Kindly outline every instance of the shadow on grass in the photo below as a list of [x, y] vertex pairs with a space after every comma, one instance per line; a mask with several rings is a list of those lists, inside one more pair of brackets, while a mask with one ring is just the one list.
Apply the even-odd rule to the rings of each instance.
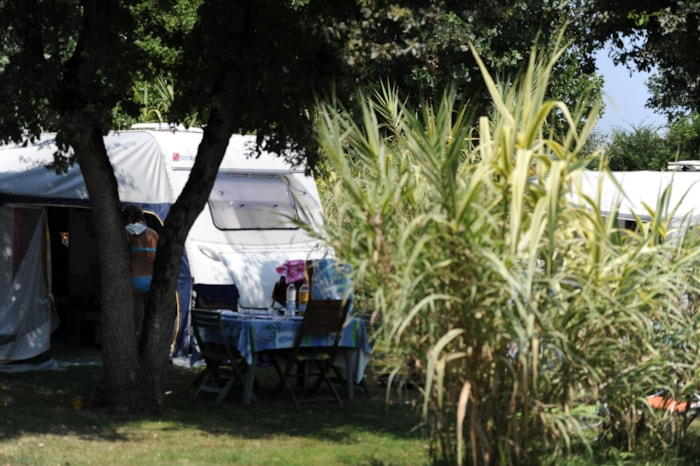
[[324, 404], [303, 405], [299, 409], [283, 394], [276, 395], [264, 388], [274, 386], [276, 379], [269, 369], [257, 370], [263, 390], [255, 390], [259, 400], [250, 405], [241, 404], [241, 388], [234, 388], [223, 403], [216, 403], [212, 397], [205, 394], [193, 400], [194, 386], [192, 382], [200, 369], [187, 369], [171, 366], [166, 401], [166, 412], [158, 419], [142, 416], [121, 414], [93, 408], [86, 404], [85, 409], [75, 410], [71, 403], [77, 396], [88, 400], [102, 373], [102, 367], [75, 366], [58, 371], [0, 374], [0, 400], [4, 416], [0, 430], [0, 440], [8, 440], [28, 433], [39, 434], [72, 435], [88, 440], [128, 441], [127, 437], [119, 433], [120, 427], [152, 421], [161, 422], [160, 430], [191, 428], [213, 435], [227, 435], [250, 439], [264, 439], [288, 436], [316, 439], [344, 444], [361, 442], [373, 434], [420, 441], [426, 435], [419, 429], [415, 429], [419, 422], [417, 413], [406, 399], [394, 397], [391, 403], [386, 403], [384, 388], [374, 384], [369, 395], [360, 387], [356, 387], [354, 400], [344, 400], [344, 405]]
[[[81, 440], [100, 440], [122, 444], [127, 449], [132, 448], [134, 439], [151, 430], [161, 436], [185, 442], [192, 436], [203, 437], [199, 445], [213, 437], [220, 438], [225, 446], [234, 438], [253, 444], [263, 444], [267, 439], [284, 443], [294, 438], [299, 448], [308, 448], [307, 440], [311, 445], [328, 444], [351, 446], [360, 453], [361, 464], [379, 465], [423, 463], [406, 458], [386, 461], [386, 456], [373, 453], [388, 447], [400, 450], [409, 442], [420, 450], [427, 442], [425, 432], [415, 427], [421, 422], [412, 404], [418, 393], [410, 390], [402, 396], [395, 395], [386, 404], [384, 387], [372, 383], [370, 395], [357, 386], [354, 400], [344, 400], [344, 406], [328, 404], [305, 405], [298, 409], [285, 395], [276, 396], [270, 392], [277, 379], [271, 370], [258, 370], [263, 389], [256, 392], [259, 399], [251, 405], [241, 404], [241, 388], [235, 388], [224, 402], [216, 403], [213, 396], [204, 395], [193, 400], [194, 387], [192, 383], [200, 370], [171, 367], [168, 388], [165, 414], [159, 418], [115, 413], [99, 409], [73, 409], [72, 401], [77, 395], [88, 399], [95, 385], [102, 375], [102, 368], [78, 366], [59, 371], [0, 374], [0, 404], [3, 414], [0, 424], [0, 442], [10, 443], [27, 435], [72, 436]], [[560, 458], [557, 464], [576, 466], [599, 464], [639, 465], [643, 464], [700, 465], [700, 419], [691, 425], [680, 452], [665, 451], [647, 452], [644, 458], [604, 448], [596, 450], [592, 456], [581, 449], [568, 458]]]
[[[356, 387], [354, 400], [344, 399], [344, 405], [328, 404], [308, 404], [297, 408], [285, 393], [275, 394], [271, 392], [277, 381], [272, 369], [258, 370], [257, 375], [262, 389], [255, 390], [259, 400], [250, 405], [243, 405], [241, 401], [241, 388], [235, 388], [223, 403], [215, 404], [213, 397], [201, 396], [193, 402], [191, 381], [197, 372], [180, 370], [180, 374], [172, 379], [173, 392], [169, 401], [168, 416], [184, 415], [188, 420], [194, 404], [197, 411], [203, 413], [206, 421], [199, 424], [200, 429], [214, 433], [223, 433], [261, 439], [278, 435], [301, 436], [339, 443], [360, 442], [354, 434], [359, 431], [405, 438], [420, 438], [420, 433], [414, 430], [420, 421], [417, 413], [406, 400], [393, 397], [390, 403], [385, 403], [385, 392], [381, 386], [372, 386], [368, 395], [360, 387]], [[211, 419], [216, 419], [216, 428], [212, 429]]]

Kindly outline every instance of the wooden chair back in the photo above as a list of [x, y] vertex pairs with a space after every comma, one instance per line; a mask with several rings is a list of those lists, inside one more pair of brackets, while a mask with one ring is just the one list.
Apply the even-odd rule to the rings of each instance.
[[[334, 299], [315, 300], [310, 299], [303, 320], [295, 341], [293, 348], [271, 352], [274, 366], [280, 377], [280, 386], [285, 388], [294, 402], [298, 407], [300, 402], [309, 402], [332, 401], [342, 405], [342, 401], [329, 376], [330, 367], [335, 358], [345, 322], [350, 308], [350, 301]], [[306, 336], [335, 334], [333, 345], [305, 347], [300, 346]], [[331, 397], [321, 398], [312, 396], [324, 382], [331, 392]], [[305, 387], [304, 381], [305, 377], [315, 377], [315, 381], [311, 388]], [[298, 371], [296, 376], [292, 373], [293, 367], [304, 364], [305, 369]], [[296, 396], [295, 391], [307, 391], [307, 397], [301, 399]], [[284, 370], [277, 360], [279, 356], [287, 361]], [[291, 377], [297, 377], [297, 385], [293, 386], [288, 382]], [[316, 368], [316, 372], [311, 372], [306, 365], [312, 365]]]
[[220, 311], [206, 309], [192, 308], [191, 313], [191, 320], [193, 331], [200, 353], [206, 364], [206, 368], [197, 379], [198, 387], [195, 393], [195, 398], [202, 392], [218, 394], [217, 403], [223, 401], [236, 381], [244, 382], [243, 373], [241, 369], [240, 354], [225, 341]]
[[195, 307], [199, 309], [205, 309], [214, 310], [221, 309], [238, 310], [239, 291], [235, 285], [216, 285], [194, 284], [193, 289], [196, 293]]
[[298, 339], [308, 336], [314, 335], [335, 333], [340, 334], [348, 314], [349, 306], [348, 301], [343, 302], [342, 300], [328, 299], [324, 300], [309, 300], [300, 331], [298, 335]]
[[[194, 308], [191, 311], [191, 321], [193, 332], [203, 358], [212, 357], [224, 356], [223, 341], [217, 341], [220, 333], [220, 312], [214, 310]], [[205, 340], [203, 337], [204, 332], [208, 332], [209, 338]], [[214, 334], [215, 338], [211, 338]]]

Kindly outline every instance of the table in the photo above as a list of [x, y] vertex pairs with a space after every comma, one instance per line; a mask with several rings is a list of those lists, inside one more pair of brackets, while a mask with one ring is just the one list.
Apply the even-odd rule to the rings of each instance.
[[[223, 332], [226, 342], [239, 351], [248, 366], [246, 373], [243, 396], [243, 403], [248, 405], [252, 401], [257, 355], [261, 352], [278, 349], [292, 348], [304, 317], [293, 317], [287, 320], [281, 316], [258, 313], [253, 316], [249, 316], [233, 311], [221, 310]], [[371, 348], [367, 331], [367, 321], [357, 318], [350, 318], [346, 321], [338, 348], [338, 352], [334, 366], [343, 368], [346, 372], [347, 396], [352, 399], [354, 383], [361, 382], [371, 354]], [[335, 339], [335, 333], [304, 338], [301, 345], [305, 347], [316, 347], [331, 346]]]

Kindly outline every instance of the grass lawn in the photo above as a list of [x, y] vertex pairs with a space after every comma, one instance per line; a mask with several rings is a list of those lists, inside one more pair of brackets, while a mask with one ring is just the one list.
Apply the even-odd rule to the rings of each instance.
[[[428, 463], [427, 441], [424, 434], [414, 428], [420, 420], [404, 398], [385, 404], [383, 387], [373, 384], [369, 395], [357, 386], [354, 400], [347, 400], [344, 406], [321, 404], [296, 407], [284, 396], [277, 397], [270, 393], [258, 393], [259, 400], [248, 407], [240, 402], [241, 389], [235, 389], [223, 403], [218, 404], [206, 393], [194, 401], [192, 381], [199, 370], [172, 367], [167, 395], [167, 412], [160, 419], [111, 413], [89, 408], [74, 410], [71, 402], [77, 395], [88, 399], [103, 370], [99, 367], [80, 366], [58, 371], [0, 374], [0, 465], [80, 465], [132, 464], [143, 465], [262, 464], [307, 465], [411, 465]], [[267, 369], [257, 372], [270, 377]]]
[[[420, 423], [417, 411], [412, 408], [416, 392], [410, 389], [402, 395], [392, 395], [390, 402], [386, 404], [384, 387], [372, 382], [375, 378], [371, 365], [367, 375], [370, 386], [369, 395], [360, 387], [356, 387], [354, 400], [345, 400], [344, 406], [326, 404], [308, 405], [297, 408], [284, 395], [276, 396], [268, 391], [256, 391], [260, 400], [248, 406], [241, 404], [241, 390], [236, 387], [222, 404], [214, 403], [213, 396], [205, 394], [194, 400], [192, 381], [201, 369], [188, 369], [171, 366], [166, 413], [160, 418], [125, 415], [87, 407], [77, 410], [72, 407], [72, 400], [77, 396], [89, 398], [96, 383], [102, 374], [102, 367], [74, 366], [58, 371], [0, 374], [0, 465], [206, 465], [210, 464], [357, 465], [423, 465], [429, 463], [427, 438], [424, 431], [415, 427]], [[700, 465], [700, 420], [696, 420], [691, 426], [682, 452], [657, 452], [653, 458], [639, 458], [623, 452], [600, 451], [592, 458], [584, 453], [560, 460], [556, 463], [567, 466], [618, 465]], [[270, 369], [258, 369], [262, 387], [271, 387], [277, 378]]]

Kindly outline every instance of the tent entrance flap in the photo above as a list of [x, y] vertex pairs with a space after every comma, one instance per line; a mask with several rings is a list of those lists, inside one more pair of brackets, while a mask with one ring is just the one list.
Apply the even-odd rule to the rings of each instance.
[[44, 209], [6, 205], [0, 208], [0, 229], [3, 239], [3, 248], [0, 257], [0, 361], [5, 362], [18, 361], [32, 358], [50, 349], [50, 338], [52, 326], [52, 306], [46, 275], [46, 218]]

